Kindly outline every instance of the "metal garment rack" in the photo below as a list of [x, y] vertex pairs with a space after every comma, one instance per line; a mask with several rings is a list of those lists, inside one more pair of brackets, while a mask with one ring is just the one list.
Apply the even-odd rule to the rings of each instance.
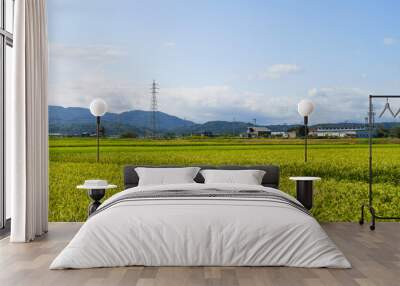
[[369, 146], [369, 196], [368, 205], [362, 203], [361, 210], [361, 217], [359, 221], [360, 225], [364, 224], [364, 209], [366, 206], [369, 210], [371, 215], [371, 222], [370, 229], [375, 230], [376, 219], [387, 220], [396, 219], [400, 219], [400, 217], [391, 217], [379, 215], [377, 214], [373, 205], [373, 184], [372, 147], [373, 143], [372, 139], [372, 135], [374, 126], [373, 99], [385, 99], [387, 100], [391, 98], [400, 98], [400, 95], [369, 95], [369, 101], [368, 124]]

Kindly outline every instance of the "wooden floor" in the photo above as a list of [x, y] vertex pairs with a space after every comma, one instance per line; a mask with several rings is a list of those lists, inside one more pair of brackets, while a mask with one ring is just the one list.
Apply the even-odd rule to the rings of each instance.
[[51, 223], [49, 233], [35, 242], [27, 244], [10, 244], [7, 237], [0, 241], [0, 286], [35, 285], [66, 285], [70, 286], [79, 285], [165, 285], [169, 286], [190, 285], [253, 285], [257, 286], [268, 285], [400, 285], [400, 223], [379, 223], [375, 232], [371, 232], [367, 225], [361, 226], [351, 223], [343, 223], [323, 224], [324, 228], [350, 261], [354, 267], [348, 270], [334, 269], [311, 269], [280, 267], [132, 267], [77, 270], [48, 270], [48, 266], [81, 226], [79, 223]]

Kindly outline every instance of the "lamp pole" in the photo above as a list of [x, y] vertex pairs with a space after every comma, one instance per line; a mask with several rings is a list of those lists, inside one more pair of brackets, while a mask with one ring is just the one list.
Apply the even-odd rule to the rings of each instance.
[[96, 125], [97, 141], [97, 162], [99, 162], [99, 145], [100, 133], [99, 135], [100, 131], [100, 116], [96, 116], [96, 120], [97, 126]]
[[90, 107], [90, 111], [92, 115], [96, 117], [96, 127], [97, 147], [97, 162], [101, 161], [100, 160], [99, 148], [100, 146], [100, 117], [104, 115], [106, 113], [107, 109], [107, 105], [104, 100], [100, 99], [96, 99], [91, 102]]
[[304, 159], [306, 163], [307, 161], [307, 149], [308, 145], [307, 147], [308, 141], [307, 143], [308, 135], [308, 116], [304, 116], [304, 129], [305, 135], [304, 140], [305, 138], [305, 143], [304, 148], [305, 146], [304, 153], [305, 151], [304, 155]]
[[308, 116], [312, 113], [314, 109], [314, 105], [310, 100], [304, 99], [305, 100], [301, 100], [298, 104], [298, 112], [304, 119], [304, 161], [307, 162], [308, 160], [308, 154], [307, 156], [308, 148]]

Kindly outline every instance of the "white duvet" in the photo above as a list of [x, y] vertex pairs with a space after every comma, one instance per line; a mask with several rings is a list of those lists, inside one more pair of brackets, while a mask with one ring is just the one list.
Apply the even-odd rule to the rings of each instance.
[[[72, 240], [51, 264], [49, 269], [105, 267], [136, 265], [155, 266], [280, 266], [350, 268], [350, 264], [314, 218], [289, 205], [257, 199], [235, 198], [164, 198], [121, 202], [110, 207], [88, 219]], [[293, 200], [294, 198], [278, 190], [261, 186], [230, 184], [195, 184], [188, 184], [138, 187], [128, 189], [113, 196], [113, 198], [132, 192], [151, 190], [201, 190], [207, 188], [213, 188], [233, 190], [265, 190], [285, 195]]]

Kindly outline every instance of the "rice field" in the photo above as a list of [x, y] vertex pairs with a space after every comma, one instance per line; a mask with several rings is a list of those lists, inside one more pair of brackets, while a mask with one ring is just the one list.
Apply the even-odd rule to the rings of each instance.
[[[301, 140], [253, 139], [200, 139], [154, 140], [126, 139], [102, 139], [101, 144], [100, 162], [96, 163], [96, 141], [92, 138], [50, 138], [50, 182], [49, 215], [50, 221], [82, 221], [86, 219], [89, 199], [84, 191], [76, 189], [76, 185], [81, 184], [86, 179], [101, 178], [118, 185], [118, 189], [107, 192], [106, 197], [123, 190], [122, 170], [124, 165], [130, 164], [157, 165], [241, 165], [276, 164], [281, 167], [281, 180], [280, 189], [290, 194], [295, 195], [295, 184], [287, 178], [291, 176], [319, 176], [323, 179], [315, 184], [314, 206], [311, 213], [320, 221], [358, 221], [360, 203], [367, 200], [368, 180], [368, 145], [366, 140], [360, 139], [336, 140], [311, 140], [309, 147], [309, 161], [306, 165], [303, 160], [303, 145]], [[400, 140], [377, 140], [374, 145], [375, 205], [378, 212], [387, 215], [400, 214]]]

